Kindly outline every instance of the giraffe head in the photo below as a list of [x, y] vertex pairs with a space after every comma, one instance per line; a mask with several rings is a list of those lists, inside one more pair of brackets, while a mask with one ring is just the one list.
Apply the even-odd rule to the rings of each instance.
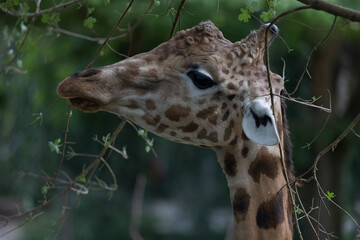
[[[248, 138], [257, 143], [265, 145], [275, 145], [279, 140], [276, 125], [271, 109], [271, 104], [266, 69], [263, 62], [263, 58], [265, 47], [265, 36], [266, 24], [257, 30], [252, 32], [243, 40], [233, 43], [226, 39], [211, 21], [205, 21], [190, 29], [178, 32], [176, 36], [149, 52], [136, 55], [114, 64], [102, 67], [87, 69], [71, 76], [62, 81], [58, 87], [58, 94], [62, 97], [68, 99], [72, 106], [86, 112], [95, 112], [101, 110], [111, 112], [128, 119], [160, 136], [174, 141], [196, 145], [211, 147], [219, 147], [233, 145], [239, 140]], [[279, 94], [283, 87], [283, 80], [278, 75], [271, 73], [271, 79], [274, 93]], [[269, 44], [277, 36], [278, 32], [277, 26], [273, 26], [268, 37]], [[275, 97], [275, 116], [281, 112], [279, 99]]]

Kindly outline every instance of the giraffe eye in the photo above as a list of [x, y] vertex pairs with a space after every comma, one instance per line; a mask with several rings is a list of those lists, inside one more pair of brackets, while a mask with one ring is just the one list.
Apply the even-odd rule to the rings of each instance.
[[194, 70], [190, 70], [187, 74], [192, 80], [195, 86], [200, 89], [206, 89], [211, 87], [216, 84], [215, 83], [211, 77], [206, 74], [201, 72], [202, 71]]

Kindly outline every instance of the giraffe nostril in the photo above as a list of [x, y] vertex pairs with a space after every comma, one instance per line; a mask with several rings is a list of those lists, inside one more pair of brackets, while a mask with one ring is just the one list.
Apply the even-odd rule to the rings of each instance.
[[91, 69], [87, 69], [82, 71], [77, 72], [70, 77], [75, 77], [79, 78], [80, 77], [85, 78], [93, 76], [100, 72], [101, 70], [94, 68], [89, 68]]

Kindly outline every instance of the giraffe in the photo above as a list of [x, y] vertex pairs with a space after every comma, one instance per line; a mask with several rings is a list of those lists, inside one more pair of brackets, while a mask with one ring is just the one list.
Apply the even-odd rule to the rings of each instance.
[[[224, 38], [222, 32], [210, 21], [205, 21], [189, 29], [180, 31], [171, 39], [148, 52], [139, 54], [111, 65], [83, 70], [67, 78], [60, 83], [57, 90], [59, 95], [68, 100], [72, 106], [86, 112], [107, 111], [121, 116], [162, 137], [169, 140], [213, 149], [226, 177], [230, 194], [233, 213], [235, 239], [292, 239], [292, 207], [287, 189], [278, 143], [280, 143], [288, 175], [292, 177], [291, 145], [288, 135], [285, 106], [279, 97], [274, 96], [273, 113], [272, 108], [266, 68], [263, 62], [265, 43], [265, 32], [267, 25], [262, 26], [242, 40], [234, 43]], [[279, 75], [271, 73], [272, 90], [277, 95], [283, 91], [284, 81]], [[278, 28], [273, 24], [268, 37], [269, 44], [278, 36]]]

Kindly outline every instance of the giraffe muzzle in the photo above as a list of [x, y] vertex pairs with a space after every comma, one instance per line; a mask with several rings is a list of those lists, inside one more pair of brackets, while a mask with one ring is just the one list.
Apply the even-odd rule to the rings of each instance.
[[110, 101], [109, 93], [107, 93], [104, 89], [100, 87], [101, 83], [96, 75], [100, 73], [102, 69], [95, 68], [87, 69], [76, 73], [62, 81], [58, 86], [57, 91], [59, 96], [68, 100], [70, 105], [82, 111], [87, 112], [96, 112], [103, 109]]

